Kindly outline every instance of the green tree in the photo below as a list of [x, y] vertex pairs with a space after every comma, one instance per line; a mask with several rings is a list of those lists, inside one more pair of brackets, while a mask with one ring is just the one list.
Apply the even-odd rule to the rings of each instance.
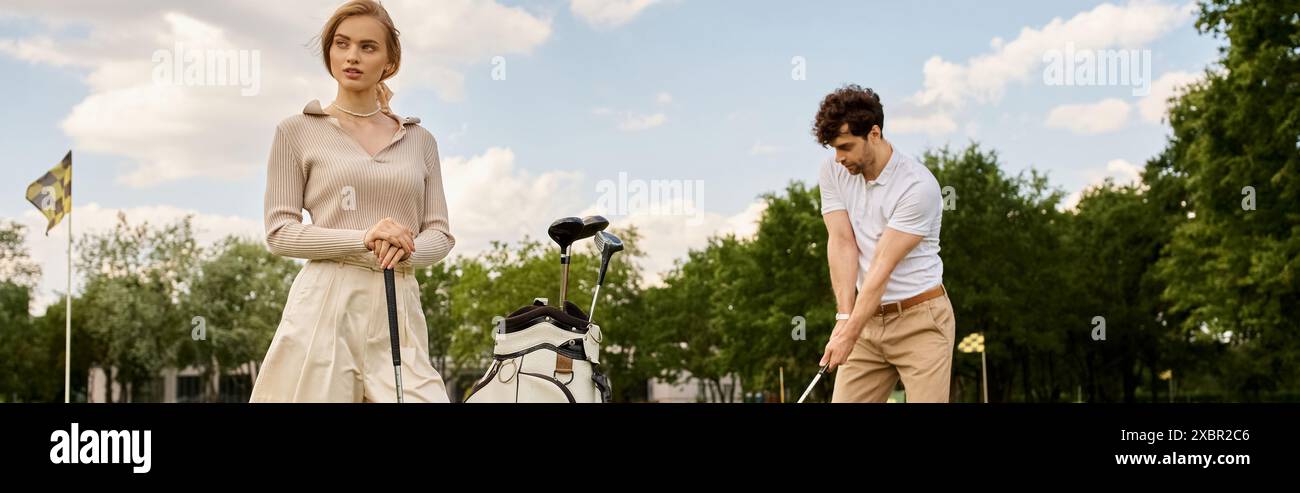
[[60, 323], [56, 330], [49, 330], [31, 317], [29, 311], [32, 297], [40, 275], [40, 267], [31, 260], [24, 246], [24, 226], [11, 221], [2, 221], [0, 225], [0, 401], [58, 401], [62, 399], [64, 326]]
[[[183, 322], [190, 325], [188, 336], [179, 340], [176, 363], [178, 367], [192, 366], [200, 369], [206, 382], [204, 400], [211, 402], [218, 400], [216, 382], [224, 371], [250, 364], [253, 370], [261, 362], [278, 326], [289, 289], [300, 267], [297, 262], [270, 254], [263, 242], [231, 236], [226, 238], [213, 247], [212, 253], [201, 261], [182, 304]], [[203, 328], [202, 340], [194, 338], [200, 323]], [[249, 371], [250, 377], [257, 372]]]
[[[1045, 401], [1059, 400], [1073, 390], [1067, 384], [1070, 371], [1062, 360], [1067, 339], [1086, 337], [1090, 327], [1085, 317], [1062, 317], [1078, 294], [1072, 291], [1065, 265], [1073, 260], [1062, 255], [1062, 215], [1057, 208], [1063, 194], [1049, 185], [1045, 176], [1033, 170], [1010, 177], [1000, 169], [997, 154], [973, 144], [957, 153], [946, 148], [928, 152], [921, 158], [937, 178], [948, 202], [943, 215], [940, 255], [944, 264], [944, 281], [954, 305], [958, 341], [970, 332], [984, 332], [989, 366], [990, 399], [996, 401], [1022, 400]], [[974, 400], [975, 383], [979, 381], [979, 360], [958, 354], [954, 357], [955, 384], [969, 389], [970, 400]]]
[[[783, 374], [786, 382], [806, 382], [812, 378], [834, 324], [835, 305], [830, 283], [826, 246], [827, 234], [821, 212], [819, 187], [809, 188], [800, 183], [790, 183], [782, 194], [770, 193], [763, 195], [765, 206], [754, 235], [743, 247], [744, 259], [724, 263], [721, 273], [726, 282], [719, 286], [719, 292], [730, 309], [718, 312], [717, 320], [736, 331], [728, 343], [728, 361], [741, 373], [745, 392], [779, 393], [779, 376]], [[801, 392], [797, 385], [786, 385], [786, 400], [796, 400]]]
[[1300, 284], [1296, 277], [1300, 262], [1300, 176], [1300, 19], [1295, 2], [1209, 0], [1201, 4], [1198, 30], [1227, 40], [1216, 69], [1206, 70], [1204, 82], [1194, 85], [1172, 105], [1169, 121], [1173, 131], [1168, 147], [1168, 173], [1182, 178], [1188, 214], [1177, 227], [1159, 265], [1160, 276], [1167, 284], [1163, 293], [1189, 333], [1206, 333], [1226, 346], [1217, 377], [1224, 387], [1243, 399], [1258, 400], [1267, 392], [1296, 390], [1300, 366], [1300, 311]]
[[1103, 317], [1106, 330], [1106, 341], [1096, 341], [1083, 337], [1070, 337], [1072, 353], [1081, 367], [1084, 386], [1091, 401], [1112, 401], [1117, 394], [1127, 403], [1136, 402], [1138, 388], [1146, 377], [1153, 401], [1162, 387], [1158, 380], [1159, 373], [1173, 364], [1170, 354], [1177, 354], [1186, 343], [1176, 328], [1169, 325], [1165, 314], [1166, 304], [1159, 299], [1163, 286], [1155, 276], [1154, 267], [1162, 248], [1169, 242], [1173, 228], [1162, 212], [1161, 206], [1139, 185], [1119, 186], [1108, 180], [1101, 185], [1085, 191], [1071, 220], [1066, 237], [1067, 251], [1081, 269], [1075, 269], [1069, 284], [1083, 294], [1076, 303], [1072, 319]]
[[24, 246], [25, 226], [12, 221], [0, 221], [0, 281], [9, 282], [19, 286], [34, 287], [40, 277], [40, 268], [30, 258]]
[[[705, 384], [713, 398], [726, 402], [731, 400], [736, 386], [743, 377], [732, 364], [736, 352], [756, 347], [744, 343], [730, 314], [737, 308], [727, 286], [738, 279], [724, 273], [738, 262], [747, 262], [743, 243], [733, 236], [710, 239], [706, 249], [689, 252], [687, 260], [678, 264], [665, 278], [663, 287], [651, 289], [646, 295], [647, 313], [654, 315], [640, 322], [641, 329], [666, 336], [663, 343], [652, 348], [637, 348], [644, 355], [659, 362], [665, 371], [660, 376], [670, 382], [679, 382], [686, 377], [696, 378]], [[723, 385], [729, 376], [732, 382], [731, 388]], [[770, 355], [759, 354], [763, 359]]]
[[[65, 359], [66, 299], [60, 295], [55, 302], [47, 306], [43, 314], [33, 320], [32, 332], [25, 342], [27, 348], [20, 357], [27, 363], [18, 375], [24, 382], [29, 401], [62, 402]], [[70, 381], [71, 401], [76, 402], [86, 402], [90, 393], [88, 376], [92, 363], [95, 345], [95, 340], [80, 319], [85, 305], [81, 297], [73, 297], [72, 347]]]
[[[765, 208], [752, 238], [740, 238], [733, 235], [711, 238], [705, 248], [693, 251], [666, 276], [663, 286], [646, 290], [641, 301], [648, 307], [642, 324], [665, 336], [649, 347], [657, 348], [659, 376], [671, 382], [681, 382], [687, 376], [698, 379], [708, 388], [709, 399], [731, 400], [737, 390], [775, 395], [779, 390], [778, 377], [783, 373], [787, 381], [807, 381], [817, 370], [816, 364], [833, 325], [834, 301], [831, 294], [825, 246], [826, 232], [820, 211], [819, 190], [792, 182], [782, 194], [764, 194]], [[787, 388], [787, 400], [797, 391]]]
[[195, 268], [202, 253], [196, 243], [190, 217], [155, 229], [147, 223], [131, 226], [124, 214], [120, 214], [113, 230], [97, 234], [88, 234], [78, 242], [79, 269], [86, 277], [82, 300], [85, 307], [78, 307], [75, 323], [86, 327], [89, 339], [77, 347], [92, 354], [92, 363], [107, 371], [110, 385], [115, 381], [123, 385], [125, 401], [159, 400], [158, 375], [162, 369], [175, 366], [180, 344], [190, 338], [190, 318], [180, 306], [190, 281], [195, 278]]
[[416, 272], [416, 278], [420, 288], [422, 308], [425, 316], [429, 341], [430, 358], [437, 370], [446, 377], [454, 322], [451, 311], [451, 292], [456, 280], [453, 263], [441, 262]]
[[[640, 245], [641, 235], [634, 226], [608, 230], [623, 241], [626, 249], [612, 257], [593, 320], [601, 328], [604, 339], [602, 346], [601, 366], [611, 382], [615, 402], [632, 402], [646, 400], [648, 380], [662, 374], [659, 360], [647, 356], [654, 353], [654, 349], [666, 339], [666, 334], [648, 330], [643, 321], [654, 314], [646, 312], [641, 298], [643, 294], [641, 262], [645, 254]], [[569, 298], [584, 312], [589, 311], [600, 264], [600, 256], [593, 241], [584, 241], [575, 246], [571, 262]], [[558, 268], [558, 250], [550, 249], [545, 257]]]

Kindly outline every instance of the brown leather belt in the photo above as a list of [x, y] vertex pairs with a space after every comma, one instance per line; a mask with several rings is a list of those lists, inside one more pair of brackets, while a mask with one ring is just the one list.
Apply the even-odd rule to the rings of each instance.
[[946, 295], [946, 290], [942, 284], [921, 293], [908, 299], [894, 302], [882, 303], [877, 311], [876, 316], [882, 316], [888, 314], [897, 313], [927, 301]]

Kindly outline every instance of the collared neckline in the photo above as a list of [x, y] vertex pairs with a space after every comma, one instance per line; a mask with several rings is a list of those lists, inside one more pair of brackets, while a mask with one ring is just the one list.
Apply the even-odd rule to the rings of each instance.
[[870, 184], [888, 185], [890, 179], [897, 169], [902, 163], [902, 158], [899, 152], [893, 148], [891, 143], [891, 156], [889, 160], [886, 164], [880, 175], [873, 180], [868, 180], [869, 185]]
[[324, 111], [318, 100], [312, 100], [304, 107], [303, 114], [312, 116], [323, 117], [347, 139], [356, 150], [374, 162], [384, 163], [389, 161], [383, 155], [390, 147], [405, 137], [407, 133], [407, 126], [420, 123], [420, 119], [416, 117], [402, 117], [393, 113], [384, 113], [388, 116], [399, 122], [399, 127], [388, 143], [375, 154], [370, 154], [355, 137], [346, 131], [338, 120]]
[[[324, 111], [319, 100], [312, 100], [303, 108], [303, 115], [322, 116], [330, 117], [331, 115]], [[403, 117], [394, 113], [386, 113], [404, 126], [407, 125], [418, 124], [421, 122], [420, 118], [411, 116]]]

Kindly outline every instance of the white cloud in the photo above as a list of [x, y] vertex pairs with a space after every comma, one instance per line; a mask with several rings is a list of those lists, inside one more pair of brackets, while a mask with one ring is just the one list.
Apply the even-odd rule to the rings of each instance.
[[1069, 194], [1063, 199], [1059, 207], [1062, 210], [1074, 210], [1081, 199], [1083, 193], [1104, 183], [1108, 178], [1118, 185], [1126, 185], [1141, 184], [1141, 178], [1142, 168], [1124, 159], [1112, 159], [1102, 166], [1085, 169], [1081, 173], [1085, 185], [1079, 190]]
[[1106, 168], [1109, 177], [1115, 178], [1118, 183], [1125, 184], [1130, 184], [1139, 182], [1142, 169], [1122, 159], [1115, 159], [1108, 162]]
[[757, 201], [748, 205], [744, 210], [732, 215], [707, 212], [698, 215], [684, 216], [637, 214], [624, 217], [620, 221], [635, 225], [640, 233], [641, 242], [639, 246], [646, 256], [641, 266], [643, 270], [643, 279], [647, 285], [659, 284], [664, 274], [672, 269], [675, 260], [685, 258], [690, 250], [705, 248], [710, 237], [732, 234], [742, 238], [751, 238], [757, 232], [757, 223], [766, 207], [766, 202]]
[[481, 154], [466, 158], [459, 156], [445, 157], [441, 160], [443, 177], [448, 203], [451, 230], [458, 240], [453, 255], [472, 254], [486, 249], [492, 241], [515, 242], [526, 235], [545, 240], [545, 227], [556, 218], [571, 215], [587, 206], [581, 187], [583, 179], [582, 173], [554, 171], [534, 175], [517, 168], [515, 154], [511, 149], [493, 147]]
[[467, 122], [462, 122], [459, 129], [449, 134], [440, 140], [441, 142], [450, 143], [456, 142], [465, 137], [469, 131]]
[[1082, 197], [1082, 190], [1067, 194], [1062, 200], [1058, 207], [1058, 210], [1065, 211], [1075, 211]]
[[573, 14], [591, 26], [603, 29], [618, 27], [632, 20], [648, 7], [659, 2], [659, 0], [571, 0], [570, 7]]
[[494, 1], [472, 0], [440, 0], [433, 9], [425, 0], [388, 0], [384, 2], [402, 33], [404, 60], [408, 50], [417, 57], [410, 60], [426, 63], [436, 60], [464, 63], [485, 62], [493, 56], [509, 54], [529, 54], [552, 35], [551, 18], [534, 15], [521, 8], [504, 6]]
[[[674, 260], [685, 257], [689, 249], [703, 248], [711, 236], [729, 233], [748, 238], [756, 232], [757, 222], [766, 206], [764, 201], [756, 201], [740, 212], [728, 215], [703, 210], [702, 196], [681, 194], [667, 198], [666, 202], [653, 197], [650, 203], [627, 214], [614, 214], [621, 211], [604, 210], [590, 200], [585, 177], [582, 173], [555, 171], [533, 174], [519, 168], [516, 154], [509, 148], [490, 148], [481, 154], [469, 157], [443, 157], [442, 168], [448, 203], [451, 228], [458, 241], [453, 255], [472, 255], [486, 250], [492, 241], [516, 242], [526, 235], [546, 242], [545, 227], [556, 218], [565, 216], [603, 214], [617, 226], [635, 225], [641, 234], [640, 249], [648, 255], [643, 264], [644, 281], [654, 285], [673, 265]], [[664, 211], [693, 212], [689, 214], [668, 214]], [[706, 189], [697, 188], [696, 192], [703, 194]]]
[[45, 35], [22, 40], [0, 39], [0, 52], [21, 60], [32, 62], [39, 62], [58, 67], [71, 66], [84, 66], [85, 62], [58, 50], [55, 46], [55, 42]]
[[618, 129], [626, 131], [637, 131], [644, 130], [660, 126], [666, 122], [668, 117], [663, 113], [657, 113], [650, 115], [644, 115], [626, 112], [618, 124]]
[[[640, 247], [646, 254], [642, 267], [645, 282], [652, 285], [658, 282], [678, 258], [684, 258], [689, 250], [703, 248], [710, 237], [728, 234], [750, 239], [756, 232], [758, 221], [766, 207], [765, 201], [755, 201], [739, 212], [730, 215], [706, 211], [696, 197], [674, 196], [666, 202], [653, 200], [643, 208], [626, 215], [613, 214], [587, 203], [582, 192], [584, 176], [576, 172], [550, 172], [533, 175], [516, 167], [514, 154], [508, 149], [494, 148], [468, 159], [453, 157], [442, 161], [453, 231], [457, 238], [456, 255], [471, 255], [485, 250], [493, 240], [516, 241], [526, 234], [545, 241], [544, 227], [559, 216], [603, 214], [619, 225], [635, 225], [641, 234]], [[675, 215], [655, 212], [674, 211], [695, 212]], [[498, 197], [502, 200], [483, 200], [484, 197]]]
[[1122, 100], [1114, 98], [1109, 98], [1095, 103], [1081, 104], [1069, 104], [1056, 106], [1048, 114], [1045, 124], [1049, 127], [1066, 129], [1078, 134], [1090, 135], [1114, 131], [1124, 127], [1128, 121], [1132, 105]]
[[934, 55], [923, 66], [924, 79], [923, 88], [908, 99], [917, 105], [959, 108], [972, 100], [982, 103], [999, 101], [1008, 84], [1014, 81], [1026, 82], [1042, 65], [1043, 55], [1049, 50], [1064, 49], [1071, 44], [1078, 50], [1117, 48], [1135, 49], [1150, 42], [1189, 20], [1192, 16], [1194, 5], [1176, 5], [1143, 0], [1135, 0], [1120, 6], [1107, 3], [1076, 15], [1067, 20], [1055, 18], [1040, 28], [1023, 27], [1016, 38], [1010, 41], [994, 38], [990, 44], [991, 51], [971, 58], [962, 63], [954, 63]]
[[[117, 179], [128, 186], [145, 187], [191, 177], [245, 177], [263, 167], [275, 122], [298, 111], [310, 99], [330, 100], [336, 89], [313, 46], [307, 46], [337, 4], [298, 0], [275, 2], [243, 0], [215, 3], [147, 2], [126, 9], [96, 1], [18, 1], [6, 6], [6, 15], [33, 19], [47, 30], [21, 39], [0, 39], [0, 54], [31, 62], [84, 71], [89, 93], [61, 123], [79, 149], [128, 157], [134, 165]], [[551, 19], [491, 1], [443, 0], [434, 9], [419, 0], [390, 0], [384, 3], [402, 32], [404, 68], [390, 84], [395, 91], [394, 108], [401, 114], [404, 89], [423, 88], [435, 90], [444, 100], [455, 101], [463, 98], [464, 66], [489, 60], [494, 55], [528, 54], [551, 36]], [[241, 96], [241, 86], [161, 85], [154, 80], [156, 50], [171, 51], [179, 41], [186, 50], [241, 50], [259, 55], [258, 86], [257, 95]]]
[[[624, 131], [641, 131], [660, 126], [667, 122], [668, 118], [666, 114], [662, 112], [647, 114], [629, 110], [618, 111], [609, 107], [597, 107], [592, 110], [592, 115], [605, 117], [616, 116], [617, 120], [616, 124], [618, 129]], [[654, 98], [658, 106], [670, 105], [673, 99], [670, 93], [660, 91]]]
[[942, 112], [921, 116], [914, 116], [906, 115], [892, 118], [885, 123], [889, 133], [908, 134], [925, 134], [933, 137], [943, 135], [957, 130], [957, 125], [950, 115]]
[[765, 144], [759, 140], [756, 140], [750, 151], [750, 155], [767, 155], [779, 153], [785, 150], [783, 147], [773, 145]]
[[1193, 73], [1177, 71], [1164, 74], [1152, 83], [1151, 92], [1137, 103], [1141, 117], [1144, 121], [1152, 123], [1161, 123], [1167, 116], [1170, 98], [1180, 95], [1188, 85], [1201, 81], [1204, 76], [1200, 73]]

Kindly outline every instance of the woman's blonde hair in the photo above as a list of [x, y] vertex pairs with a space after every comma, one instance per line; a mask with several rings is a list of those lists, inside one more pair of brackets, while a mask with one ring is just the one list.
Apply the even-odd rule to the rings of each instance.
[[384, 81], [394, 76], [400, 68], [401, 62], [401, 47], [399, 39], [400, 34], [388, 12], [377, 0], [351, 0], [338, 8], [325, 24], [320, 37], [322, 54], [325, 67], [332, 73], [332, 68], [330, 58], [330, 51], [337, 29], [345, 19], [355, 16], [369, 16], [379, 21], [387, 30], [386, 49], [392, 65], [392, 69], [386, 69], [377, 86], [377, 99], [385, 112], [390, 112], [388, 103], [392, 96], [392, 92], [387, 86]]

